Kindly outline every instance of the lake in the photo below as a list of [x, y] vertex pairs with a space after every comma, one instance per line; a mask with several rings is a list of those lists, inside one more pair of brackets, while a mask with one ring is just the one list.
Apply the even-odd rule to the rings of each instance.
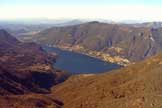
[[62, 50], [58, 48], [50, 47], [44, 47], [45, 50], [51, 52], [55, 52], [58, 56], [57, 60], [56, 58], [56, 63], [54, 63], [54, 67], [71, 73], [74, 74], [87, 74], [92, 73], [90, 74], [95, 73], [101, 73], [121, 68], [121, 66], [116, 64], [106, 62], [96, 58], [87, 56], [88, 55], [81, 54], [74, 52]]

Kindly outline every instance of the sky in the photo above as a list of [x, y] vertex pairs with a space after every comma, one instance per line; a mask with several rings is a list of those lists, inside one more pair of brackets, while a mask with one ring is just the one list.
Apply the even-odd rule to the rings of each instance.
[[40, 18], [49, 19], [93, 19], [91, 20], [100, 19], [116, 21], [130, 20], [141, 21], [162, 21], [162, 0], [0, 0], [0, 20], [10, 20], [17, 19], [15, 20], [24, 19], [42, 19]]

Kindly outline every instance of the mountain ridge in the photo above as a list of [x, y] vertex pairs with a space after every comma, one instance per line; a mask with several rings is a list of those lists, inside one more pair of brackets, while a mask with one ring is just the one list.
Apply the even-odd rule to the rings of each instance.
[[54, 27], [40, 32], [34, 35], [30, 36], [25, 36], [29, 38], [27, 39], [23, 39], [23, 35], [20, 39], [27, 41], [32, 41], [47, 45], [54, 46], [74, 47], [78, 46], [82, 48], [87, 49], [91, 51], [103, 52], [105, 55], [108, 54], [112, 57], [116, 57], [118, 56], [122, 58], [126, 59], [132, 62], [138, 61], [161, 52], [162, 48], [161, 42], [162, 38], [162, 28], [142, 27], [135, 27], [128, 25], [109, 24], [97, 22], [98, 21], [95, 21], [91, 22], [78, 25], [63, 27]]

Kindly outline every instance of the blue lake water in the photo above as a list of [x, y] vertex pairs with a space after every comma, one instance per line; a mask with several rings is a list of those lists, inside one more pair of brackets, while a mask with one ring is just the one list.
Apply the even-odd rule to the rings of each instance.
[[54, 63], [54, 67], [58, 68], [59, 69], [64, 70], [73, 74], [77, 74], [92, 73], [100, 73], [110, 71], [116, 69], [121, 68], [121, 66], [116, 64], [109, 63], [96, 58], [90, 57], [86, 55], [80, 54], [75, 52], [67, 51], [62, 50], [58, 48], [48, 47], [44, 47], [46, 51], [55, 52], [57, 55], [58, 53], [58, 58], [56, 59], [56, 63]]

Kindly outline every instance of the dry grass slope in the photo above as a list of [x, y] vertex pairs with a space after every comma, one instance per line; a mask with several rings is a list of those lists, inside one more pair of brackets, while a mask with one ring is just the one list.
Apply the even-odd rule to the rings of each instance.
[[162, 106], [162, 85], [161, 87], [162, 81], [162, 64], [161, 66], [162, 58], [162, 54], [161, 54], [154, 57], [152, 57], [146, 60], [127, 67], [120, 70], [114, 71], [107, 73], [96, 75], [85, 76], [83, 75], [78, 76], [74, 76], [69, 79], [63, 83], [53, 88], [53, 95], [58, 99], [63, 101], [64, 103], [64, 108], [161, 108]]

